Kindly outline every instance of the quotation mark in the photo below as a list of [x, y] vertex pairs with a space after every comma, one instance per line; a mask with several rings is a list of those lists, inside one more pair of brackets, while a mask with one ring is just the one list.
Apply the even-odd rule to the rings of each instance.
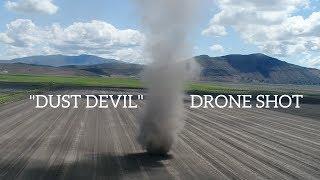
[[35, 99], [35, 95], [30, 95], [29, 98], [30, 100], [34, 100]]
[[144, 98], [144, 96], [142, 95], [138, 95], [138, 100], [143, 100]]

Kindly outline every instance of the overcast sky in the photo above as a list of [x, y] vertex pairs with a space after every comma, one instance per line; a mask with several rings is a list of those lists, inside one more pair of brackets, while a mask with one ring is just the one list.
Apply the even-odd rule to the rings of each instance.
[[[0, 59], [5, 60], [23, 56], [57, 54], [75, 55], [80, 54], [91, 54], [103, 57], [143, 63], [143, 45], [145, 41], [144, 31], [140, 24], [138, 13], [133, 0], [92, 0], [88, 1], [72, 0], [2, 0], [0, 6]], [[211, 56], [219, 56], [229, 54], [239, 54], [262, 53], [293, 63], [305, 66], [320, 68], [320, 0], [314, 0], [202, 0], [198, 0], [202, 3], [199, 19], [191, 36], [194, 44], [193, 55], [207, 54]]]

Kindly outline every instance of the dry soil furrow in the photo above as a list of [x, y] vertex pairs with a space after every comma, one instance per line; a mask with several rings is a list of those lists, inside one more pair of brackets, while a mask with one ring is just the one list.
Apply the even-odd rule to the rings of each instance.
[[[34, 109], [32, 102], [29, 100], [3, 105], [0, 109], [0, 180], [15, 179], [74, 179], [78, 180], [95, 179], [320, 179], [320, 121], [312, 119], [264, 109], [185, 109], [185, 125], [182, 132], [178, 135], [177, 142], [170, 152], [170, 156], [162, 157], [151, 156], [145, 153], [136, 139], [139, 129], [138, 121], [146, 101], [137, 101], [139, 109], [122, 109], [121, 103], [118, 108], [98, 109], [85, 109], [85, 99], [80, 102], [78, 109], [49, 109]], [[50, 94], [111, 94], [117, 91], [93, 90], [81, 90], [52, 92]]]

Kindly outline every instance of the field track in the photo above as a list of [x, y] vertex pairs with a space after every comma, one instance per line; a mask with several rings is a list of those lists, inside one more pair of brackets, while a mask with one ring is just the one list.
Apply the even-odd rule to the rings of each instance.
[[[78, 180], [103, 179], [212, 179], [320, 179], [320, 120], [302, 117], [264, 109], [209, 109], [185, 110], [185, 124], [176, 144], [168, 157], [156, 157], [150, 156], [143, 151], [136, 140], [138, 129], [138, 119], [142, 108], [134, 109], [111, 108], [107, 109], [84, 109], [85, 103], [81, 103], [79, 109], [35, 109], [33, 102], [27, 100], [18, 102], [9, 104], [0, 107], [0, 180], [15, 179], [42, 179], [46, 180], [55, 179], [73, 179]], [[110, 94], [107, 90], [95, 93]], [[142, 107], [146, 103], [140, 101], [138, 106]], [[78, 94], [78, 92], [68, 92], [72, 94]]]

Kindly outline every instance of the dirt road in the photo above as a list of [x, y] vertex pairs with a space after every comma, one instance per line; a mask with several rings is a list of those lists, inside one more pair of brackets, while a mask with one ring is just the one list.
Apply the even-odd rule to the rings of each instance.
[[[79, 109], [35, 109], [30, 99], [10, 104], [0, 107], [0, 179], [74, 179], [78, 180], [99, 179], [221, 179], [320, 179], [320, 119], [314, 119], [268, 110], [246, 109], [210, 109], [185, 110], [185, 124], [176, 144], [168, 156], [164, 157], [156, 157], [150, 156], [143, 151], [136, 140], [138, 128], [137, 123], [141, 109], [124, 109], [120, 108], [100, 109], [84, 109], [85, 103], [81, 103]], [[139, 105], [143, 106], [145, 102], [141, 101]]]

